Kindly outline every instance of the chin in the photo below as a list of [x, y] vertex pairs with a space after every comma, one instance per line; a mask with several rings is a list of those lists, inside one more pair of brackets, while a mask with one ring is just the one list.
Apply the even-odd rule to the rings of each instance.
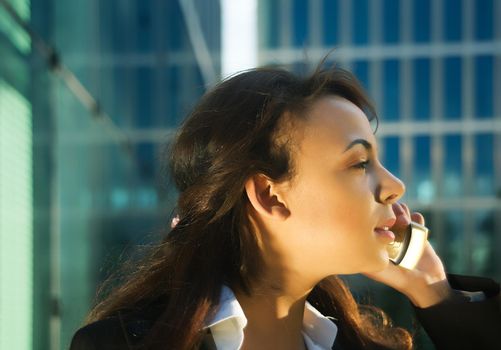
[[383, 256], [385, 257], [380, 257], [377, 262], [371, 265], [367, 272], [371, 273], [372, 272], [378, 272], [387, 268], [390, 263], [391, 263], [387, 255]]

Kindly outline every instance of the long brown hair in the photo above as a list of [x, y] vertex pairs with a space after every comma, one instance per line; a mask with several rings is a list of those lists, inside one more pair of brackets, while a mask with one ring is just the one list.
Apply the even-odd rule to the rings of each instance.
[[[277, 142], [281, 120], [285, 114], [298, 118], [307, 118], [306, 111], [318, 98], [328, 95], [336, 95], [347, 99], [362, 109], [370, 120], [377, 120], [375, 110], [354, 76], [346, 70], [335, 66], [328, 68], [319, 68], [309, 77], [299, 77], [281, 68], [260, 68], [246, 71], [223, 81], [205, 94], [181, 127], [171, 147], [169, 159], [171, 175], [179, 192], [177, 206], [180, 222], [166, 234], [164, 239], [125, 282], [115, 289], [93, 309], [88, 318], [90, 322], [112, 316], [119, 312], [133, 312], [155, 305], [155, 322], [148, 336], [147, 347], [153, 349], [168, 346], [175, 349], [192, 349], [200, 343], [204, 321], [218, 304], [221, 287], [225, 284], [236, 290], [252, 293], [252, 284], [259, 276], [262, 267], [255, 235], [249, 222], [246, 209], [248, 201], [244, 188], [245, 181], [254, 174], [261, 173], [276, 181], [292, 178], [294, 174], [291, 158], [290, 142]], [[321, 281], [309, 295], [308, 300], [324, 314], [338, 318], [338, 341], [346, 348], [412, 349], [412, 336], [405, 329], [394, 327], [382, 311], [374, 307], [358, 305], [349, 289], [339, 277], [331, 276]]]

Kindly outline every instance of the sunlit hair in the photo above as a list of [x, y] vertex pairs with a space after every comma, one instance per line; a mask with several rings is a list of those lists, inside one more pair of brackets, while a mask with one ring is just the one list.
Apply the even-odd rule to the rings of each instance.
[[[374, 109], [359, 83], [351, 73], [336, 66], [325, 68], [320, 67], [308, 77], [299, 77], [281, 68], [259, 68], [243, 72], [220, 83], [205, 94], [180, 128], [170, 149], [169, 161], [171, 175], [179, 192], [177, 207], [179, 221], [166, 235], [150, 256], [137, 266], [136, 271], [94, 308], [88, 318], [89, 322], [120, 314], [129, 315], [150, 310], [154, 324], [147, 337], [146, 348], [192, 349], [201, 343], [204, 321], [218, 305], [221, 287], [225, 284], [236, 290], [251, 294], [253, 282], [258, 281], [263, 268], [255, 233], [248, 219], [248, 200], [244, 187], [245, 181], [255, 174], [260, 173], [277, 182], [294, 178], [293, 155], [293, 130], [288, 130], [283, 122], [284, 116], [298, 120], [307, 120], [308, 110], [319, 98], [332, 95], [346, 98], [364, 111], [369, 120], [377, 121]], [[408, 349], [412, 348], [412, 336], [405, 329], [394, 327], [382, 311], [374, 307], [358, 305], [347, 286], [335, 275], [321, 281], [309, 295], [308, 301], [323, 313], [337, 319], [339, 340], [345, 349]]]

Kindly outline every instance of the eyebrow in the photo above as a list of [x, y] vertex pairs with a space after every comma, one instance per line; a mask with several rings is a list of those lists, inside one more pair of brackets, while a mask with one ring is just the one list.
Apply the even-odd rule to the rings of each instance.
[[371, 143], [364, 139], [355, 139], [347, 146], [343, 153], [347, 152], [347, 151], [353, 147], [358, 144], [362, 144], [365, 148], [365, 149], [369, 151], [373, 148]]

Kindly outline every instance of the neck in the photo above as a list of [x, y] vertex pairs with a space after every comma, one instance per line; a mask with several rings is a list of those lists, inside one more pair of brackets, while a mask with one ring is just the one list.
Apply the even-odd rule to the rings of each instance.
[[[263, 285], [255, 286], [251, 296], [242, 293], [236, 292], [236, 296], [246, 316], [248, 322], [244, 332], [244, 340], [243, 349], [305, 349], [304, 339], [302, 333], [302, 329], [304, 309], [307, 296], [311, 289], [306, 289], [278, 288], [272, 285], [263, 283]], [[283, 286], [287, 284], [280, 284]]]

